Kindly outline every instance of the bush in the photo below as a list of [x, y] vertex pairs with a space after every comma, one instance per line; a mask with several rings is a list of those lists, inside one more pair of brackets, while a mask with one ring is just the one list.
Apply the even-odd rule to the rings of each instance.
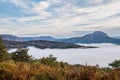
[[53, 55], [49, 55], [49, 57], [44, 58], [44, 56], [41, 60], [40, 58], [40, 63], [44, 64], [45, 65], [51, 66], [51, 67], [56, 65], [57, 64], [57, 60], [55, 56], [54, 58]]
[[33, 58], [29, 55], [28, 54], [28, 49], [22, 48], [21, 48], [16, 51], [12, 53], [11, 54], [12, 59], [15, 61], [27, 62], [31, 60]]
[[113, 68], [117, 69], [120, 68], [120, 60], [116, 60], [109, 64], [109, 66], [111, 66]]

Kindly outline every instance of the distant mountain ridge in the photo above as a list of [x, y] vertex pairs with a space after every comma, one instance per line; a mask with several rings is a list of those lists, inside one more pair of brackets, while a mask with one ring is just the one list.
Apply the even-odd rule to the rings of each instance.
[[111, 43], [120, 45], [120, 39], [117, 39], [109, 36], [105, 33], [101, 31], [95, 31], [94, 33], [88, 34], [81, 37], [74, 37], [66, 39], [57, 39], [50, 36], [46, 36], [32, 37], [19, 37], [7, 34], [0, 35], [1, 36], [3, 40], [14, 41], [30, 41], [39, 40], [52, 41], [59, 42], [74, 43], [83, 43], [87, 44], [94, 43]]
[[99, 31], [95, 31], [94, 33], [85, 35], [86, 36], [80, 37], [76, 37], [67, 39], [62, 42], [76, 43], [84, 43], [88, 44], [93, 43], [107, 43], [120, 44], [120, 39], [116, 39], [108, 36], [106, 33]]
[[13, 35], [7, 34], [3, 34], [1, 35], [0, 36], [1, 36], [3, 40], [14, 41], [27, 41], [40, 40], [53, 41], [56, 39], [50, 36], [46, 36], [32, 37], [18, 37]]

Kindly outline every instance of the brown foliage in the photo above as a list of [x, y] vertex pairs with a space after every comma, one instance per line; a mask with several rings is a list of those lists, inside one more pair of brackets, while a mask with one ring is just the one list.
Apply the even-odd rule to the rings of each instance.
[[64, 65], [64, 67], [59, 64], [61, 63], [58, 63], [53, 67], [39, 63], [32, 62], [34, 63], [18, 62], [10, 61], [8, 62], [0, 62], [0, 80], [120, 80], [120, 70], [118, 69], [111, 70], [108, 72], [102, 69], [96, 67], [86, 66], [80, 66], [78, 67], [70, 65]]

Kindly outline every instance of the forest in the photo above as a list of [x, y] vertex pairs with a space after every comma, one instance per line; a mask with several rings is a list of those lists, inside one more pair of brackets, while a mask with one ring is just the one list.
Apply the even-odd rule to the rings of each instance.
[[8, 54], [6, 46], [3, 43], [2, 39], [0, 37], [0, 80], [120, 80], [120, 60], [116, 60], [108, 64], [109, 66], [109, 67], [102, 68], [98, 66], [100, 65], [93, 66], [77, 64], [72, 65], [65, 62], [58, 62], [56, 57], [52, 56], [54, 55], [49, 55], [49, 57], [44, 57], [40, 59], [36, 59], [32, 57], [32, 56], [28, 54], [28, 51], [29, 49], [19, 47], [15, 52], [9, 53]]

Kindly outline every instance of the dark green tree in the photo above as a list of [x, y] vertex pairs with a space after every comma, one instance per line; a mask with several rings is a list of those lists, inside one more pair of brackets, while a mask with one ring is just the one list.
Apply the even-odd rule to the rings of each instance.
[[6, 47], [3, 43], [1, 36], [0, 38], [0, 61], [7, 60], [9, 60], [11, 56], [10, 55], [7, 51]]
[[33, 58], [28, 54], [28, 50], [30, 49], [23, 48], [19, 48], [19, 49], [12, 53], [11, 52], [11, 56], [14, 61], [27, 62], [31, 60]]
[[120, 68], [120, 60], [116, 60], [109, 64], [109, 66], [110, 66], [115, 69], [116, 69]]
[[50, 56], [45, 58], [43, 57], [40, 61], [40, 62], [46, 65], [53, 66], [55, 66], [57, 62], [57, 58], [55, 57], [52, 56], [54, 55], [48, 55]]

